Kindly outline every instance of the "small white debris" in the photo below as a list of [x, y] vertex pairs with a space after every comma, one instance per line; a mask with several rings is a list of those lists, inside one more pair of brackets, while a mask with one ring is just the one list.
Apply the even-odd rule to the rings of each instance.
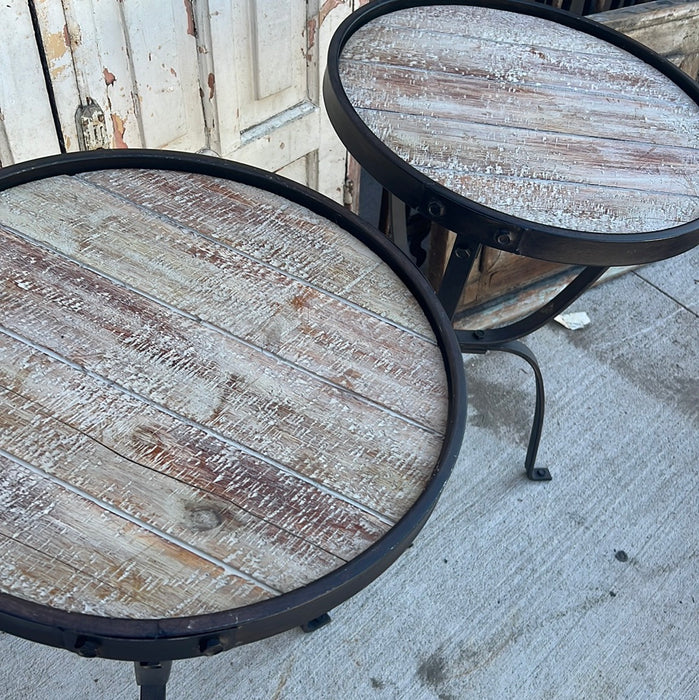
[[554, 320], [569, 330], [578, 330], [589, 325], [591, 321], [587, 313], [585, 312], [571, 312], [561, 314], [555, 317]]

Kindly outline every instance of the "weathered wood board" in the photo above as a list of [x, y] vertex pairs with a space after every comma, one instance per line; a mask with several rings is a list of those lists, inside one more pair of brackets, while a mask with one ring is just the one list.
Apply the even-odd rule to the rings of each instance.
[[0, 548], [0, 591], [66, 610], [134, 618], [197, 614], [229, 609], [300, 587], [343, 565], [379, 539], [404, 515], [428, 483], [439, 458], [447, 421], [447, 385], [442, 354], [421, 308], [390, 268], [342, 228], [281, 197], [228, 181], [166, 172], [121, 170], [45, 179], [0, 193]]
[[594, 14], [591, 18], [629, 36], [646, 45], [675, 64], [696, 80], [699, 76], [699, 2], [695, 0], [656, 0], [654, 1]]

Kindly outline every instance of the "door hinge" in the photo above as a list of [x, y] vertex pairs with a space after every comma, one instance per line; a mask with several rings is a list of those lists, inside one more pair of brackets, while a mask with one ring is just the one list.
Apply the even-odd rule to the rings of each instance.
[[344, 182], [343, 191], [343, 202], [344, 206], [353, 210], [354, 200], [354, 194], [355, 184], [353, 179], [346, 178]]
[[88, 98], [88, 104], [79, 106], [76, 112], [76, 123], [79, 142], [80, 150], [85, 151], [95, 150], [110, 147], [110, 141], [105, 122], [105, 116], [103, 111], [98, 104]]

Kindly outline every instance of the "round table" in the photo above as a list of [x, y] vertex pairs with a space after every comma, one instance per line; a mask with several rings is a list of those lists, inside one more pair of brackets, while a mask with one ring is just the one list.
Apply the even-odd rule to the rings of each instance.
[[534, 355], [517, 339], [537, 329], [564, 310], [610, 266], [639, 264], [672, 257], [699, 243], [699, 85], [680, 70], [639, 43], [597, 23], [535, 3], [499, 0], [376, 0], [348, 17], [331, 39], [323, 97], [336, 132], [361, 165], [392, 195], [456, 236], [439, 288], [439, 298], [452, 318], [467, 280], [484, 246], [547, 261], [583, 266], [564, 289], [525, 317], [501, 327], [456, 331], [464, 353], [501, 349], [522, 356], [534, 368], [537, 385], [537, 405], [525, 468], [531, 478], [550, 479], [548, 469], [533, 470], [543, 417], [543, 381]]
[[350, 16], [335, 33], [330, 48], [323, 93], [334, 128], [353, 155], [390, 191], [437, 222], [480, 243], [519, 254], [557, 262], [599, 266], [641, 264], [679, 254], [699, 243], [699, 86], [684, 73], [642, 45], [600, 24], [538, 4], [492, 0], [444, 2], [377, 0]]
[[52, 157], [0, 170], [0, 401], [0, 630], [82, 654], [134, 661], [143, 697], [163, 697], [171, 659], [212, 654], [316, 620], [374, 579], [408, 546], [427, 519], [457, 457], [463, 433], [466, 399], [461, 355], [449, 321], [431, 289], [384, 237], [332, 202], [283, 178], [219, 159], [170, 152], [118, 151]]

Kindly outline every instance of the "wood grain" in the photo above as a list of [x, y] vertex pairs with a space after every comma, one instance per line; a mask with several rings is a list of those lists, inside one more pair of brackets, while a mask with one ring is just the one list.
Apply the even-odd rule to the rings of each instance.
[[[234, 435], [237, 442], [338, 491], [392, 517], [417, 496], [424, 485], [425, 461], [429, 464], [442, 440], [439, 436], [340, 389], [301, 372], [270, 355], [118, 287], [49, 253], [41, 254], [35, 247], [0, 233], [0, 271], [20, 293], [3, 299], [3, 327], [67, 361], [183, 418], [226, 435]], [[382, 464], [391, 464], [393, 457], [401, 460], [403, 472], [399, 474], [387, 466], [384, 470], [364, 469], [376, 459]], [[341, 440], [337, 434], [337, 426], [327, 419], [344, 410], [346, 427]], [[423, 439], [428, 447], [426, 458], [415, 445]]]
[[[74, 611], [129, 617], [192, 614], [231, 607], [268, 598], [270, 593], [252, 582], [135, 524], [110, 512], [105, 508], [0, 454], [0, 489], [3, 517], [0, 523], [0, 565], [3, 570], [3, 591]], [[42, 570], [47, 558], [50, 562], [46, 570]]]
[[[604, 51], [593, 57], [575, 48], [568, 39], [557, 46], [540, 45], [530, 35], [516, 43], [508, 41], [512, 37], [489, 38], [482, 36], [459, 35], [457, 43], [452, 32], [429, 31], [423, 25], [393, 26], [390, 14], [383, 25], [380, 19], [367, 25], [349, 39], [342, 52], [342, 60], [388, 68], [411, 68], [435, 73], [434, 77], [458, 76], [479, 91], [510, 88], [541, 88], [541, 94], [553, 97], [593, 89], [598, 96], [611, 97], [622, 102], [659, 106], [668, 103], [675, 104], [679, 114], [693, 114], [683, 91], [659, 72], [652, 70], [640, 59], [610, 44], [602, 44]], [[531, 29], [532, 21], [522, 16], [521, 22]], [[646, 129], [642, 136], [652, 139], [654, 135]], [[430, 42], [427, 48], [420, 43], [426, 39]], [[582, 34], [575, 31], [575, 38]]]
[[[471, 77], [436, 69], [420, 70], [409, 67], [353, 62], [342, 68], [343, 79], [358, 86], [352, 90], [352, 102], [361, 110], [365, 104], [368, 109], [386, 114], [398, 113], [410, 123], [418, 117], [452, 121], [463, 137], [478, 138], [478, 126], [505, 127], [541, 133], [545, 136], [588, 138], [594, 141], [626, 141], [637, 147], [676, 147], [682, 154], [682, 149], [691, 148], [697, 143], [692, 121], [697, 109], [685, 103], [667, 110], [668, 103], [644, 101], [611, 94], [601, 95], [601, 99], [585, 102], [576, 88], [570, 94], [560, 87], [516, 80], [511, 82], [495, 77]], [[661, 117], [650, 130], [646, 123], [628, 119], [638, 109], [663, 109]], [[390, 91], [377, 100], [376, 92], [385, 83], [390, 84]], [[577, 108], [577, 123], [571, 121], [571, 112]], [[524, 134], [514, 143], [529, 135], [533, 144], [539, 143], [529, 134]], [[380, 115], [369, 115], [369, 121], [378, 119]], [[435, 149], [443, 148], [438, 140]]]
[[[23, 460], [42, 467], [44, 471], [88, 492], [114, 508], [147, 520], [153, 527], [209, 553], [223, 562], [278, 590], [298, 587], [341, 565], [343, 561], [311, 546], [304, 540], [250, 514], [230, 501], [212, 494], [206, 483], [187, 484], [189, 471], [181, 468], [182, 481], [167, 474], [167, 462], [162, 474], [155, 466], [145, 471], [147, 457], [139, 462], [133, 457], [134, 447], [121, 453], [59, 419], [38, 404], [3, 389], [0, 393], [1, 426], [4, 432], [3, 447], [9, 454], [21, 454]], [[141, 420], [134, 429], [124, 419], [118, 427], [130, 428], [131, 445], [139, 438], [144, 453], [151, 428]], [[273, 552], [285, 559], [287, 566], [280, 572], [275, 561], [261, 555], [264, 551]], [[95, 466], [109, 464], [109, 474]], [[165, 462], [164, 448], [160, 448], [160, 461]], [[166, 453], [170, 460], [176, 453]], [[134, 416], [128, 416], [133, 427]], [[225, 522], [226, 528], [219, 528]]]
[[[501, 326], [541, 306], [541, 299], [548, 300], [560, 289], [562, 276], [572, 279], [570, 268], [516, 255], [485, 247], [478, 262], [474, 267], [458, 305], [455, 320], [455, 327], [487, 328]], [[685, 2], [681, 0], [657, 0], [593, 15], [588, 17], [635, 38], [670, 60], [696, 79], [699, 62], [699, 2]], [[430, 283], [438, 289], [450, 250], [453, 236], [433, 225], [430, 237], [428, 257]], [[654, 217], [658, 205], [650, 194], [647, 200], [649, 207], [635, 206], [622, 214], [626, 219], [636, 214], [639, 218]], [[541, 187], [548, 184], [554, 191], [545, 197], [537, 197], [537, 201], [559, 201], [555, 183], [541, 183]], [[513, 186], [513, 180], [498, 178], [492, 185]], [[627, 267], [611, 270], [603, 279], [632, 268]], [[619, 193], [623, 198], [615, 206], [623, 207], [628, 201], [621, 189]], [[518, 194], [519, 199], [526, 200], [526, 194]]]
[[[33, 406], [39, 421], [44, 412], [75, 433], [74, 439], [112, 452], [105, 461], [132, 462], [147, 482], [157, 477], [147, 469], [166, 475], [177, 482], [166, 487], [172, 490], [185, 486], [195, 487], [190, 498], [234, 506], [337, 556], [348, 558], [360, 552], [389, 528], [386, 522], [290, 473], [284, 473], [268, 462], [198, 426], [184, 422], [95, 377], [76, 372], [68, 365], [5, 335], [0, 334], [0, 382], [11, 396]], [[125, 489], [113, 493], [115, 474], [92, 471], [76, 459], [77, 464], [70, 472], [70, 482], [102, 499], [114, 498], [113, 506], [127, 508]], [[182, 498], [167, 508], [173, 519], [197, 527], [197, 517], [190, 514], [199, 506], [193, 501]], [[41, 434], [32, 435], [29, 427], [20, 434], [27, 450], [41, 439]], [[65, 470], [68, 466], [44, 460], [46, 470]], [[10, 413], [2, 419], [10, 441]], [[218, 505], [208, 507], [218, 513]]]
[[[331, 280], [337, 267], [371, 294], [376, 288], [370, 281], [384, 276], [392, 283], [391, 307], [400, 302], [395, 275], [365, 248], [352, 267], [331, 262], [332, 251], [340, 247], [341, 231], [336, 228], [334, 240], [326, 242], [317, 262], [293, 211], [275, 214], [276, 231], [269, 224], [274, 205], [283, 206], [273, 198], [264, 210], [253, 200], [243, 204], [247, 216], [239, 216], [236, 233], [265, 229], [265, 240], [283, 241], [282, 226], [296, 232], [296, 260], [286, 260], [287, 272], [251, 256], [254, 239], [243, 253], [229, 243], [204, 237], [196, 220], [185, 230], [127, 201], [66, 177], [58, 189], [52, 180], [0, 194], [0, 217], [9, 227], [21, 227], [28, 216], [32, 215], [32, 236], [101, 274], [114, 276], [135, 289], [277, 355], [397, 411], [407, 410], [410, 417], [433, 427], [443, 419], [429, 398], [437, 389], [431, 376], [418, 371], [423, 358], [438, 361], [439, 349], [412, 329], [389, 324], [339, 297], [340, 287], [331, 295], [305, 278], [324, 275]], [[210, 203], [200, 191], [197, 203], [175, 202], [193, 218], [197, 212], [211, 210], [207, 229], [214, 229], [219, 202]], [[410, 366], [396, 360], [394, 349], [397, 344], [416, 358]], [[144, 229], [158, 242], [158, 259], [153, 259], [152, 239], [141, 234]], [[72, 222], [77, 205], [84, 208], [80, 223]], [[169, 193], [161, 192], [158, 200], [151, 194], [151, 201], [167, 200]], [[418, 310], [412, 309], [413, 318], [425, 318]], [[191, 294], [192, 287], [208, 291]], [[342, 287], [352, 287], [349, 277]], [[382, 303], [379, 292], [374, 303]], [[283, 210], [293, 209], [288, 201]], [[232, 220], [239, 212], [228, 213]], [[275, 253], [281, 259], [285, 251]], [[432, 333], [423, 326], [422, 333]], [[217, 229], [220, 234], [225, 221]]]
[[547, 20], [495, 9], [440, 5], [395, 11], [369, 22], [350, 37], [342, 51], [339, 74], [352, 106], [375, 135], [411, 166], [442, 185], [488, 207], [532, 221], [575, 230], [609, 233], [635, 233], [673, 227], [699, 217], [699, 107], [678, 86], [640, 59], [601, 40]]
[[447, 388], [442, 356], [425, 317], [410, 294], [386, 265], [339, 227], [280, 197], [212, 178], [116, 170], [82, 177], [51, 178], [0, 192], [0, 354], [0, 525], [1, 591], [68, 610], [129, 617], [184, 615], [227, 609], [296, 589], [336, 569], [378, 541], [407, 511], [426, 486], [439, 459], [447, 417]]
[[222, 179], [164, 171], [131, 171], [126, 179], [117, 172], [107, 170], [84, 174], [82, 179], [156, 213], [168, 222], [188, 227], [266, 265], [300, 278], [426, 337], [431, 337], [432, 333], [414, 298], [395, 294], [398, 281], [394, 273], [364, 246], [337, 226], [308, 210], [274, 195]]

